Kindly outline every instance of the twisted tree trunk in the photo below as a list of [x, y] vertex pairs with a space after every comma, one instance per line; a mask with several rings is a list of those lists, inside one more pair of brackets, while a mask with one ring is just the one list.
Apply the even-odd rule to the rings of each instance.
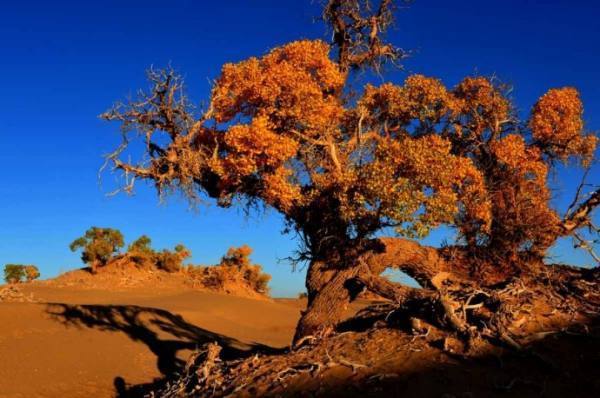
[[330, 269], [327, 263], [320, 261], [314, 261], [309, 266], [306, 283], [308, 294], [308, 304], [297, 326], [294, 338], [294, 344], [297, 344], [306, 337], [326, 334], [332, 330], [342, 319], [344, 312], [347, 308], [351, 300], [350, 292], [346, 286], [347, 281], [355, 277], [358, 271], [356, 268], [342, 269]]
[[438, 253], [437, 249], [421, 245], [416, 242], [404, 239], [390, 238], [383, 238], [370, 242], [371, 249], [359, 257], [347, 262], [353, 265], [344, 268], [336, 267], [339, 257], [326, 261], [313, 261], [309, 266], [306, 282], [308, 294], [308, 304], [297, 326], [294, 341], [295, 346], [308, 336], [322, 336], [331, 332], [342, 319], [349, 305], [361, 290], [365, 288], [381, 296], [399, 302], [416, 295], [420, 290], [392, 283], [379, 276], [382, 272], [391, 267], [400, 269], [416, 280], [423, 287], [428, 290], [436, 290], [450, 273], [451, 268]]
[[[474, 273], [479, 260], [465, 257], [459, 252], [455, 258], [449, 257], [447, 250], [424, 246], [410, 240], [398, 238], [381, 238], [370, 243], [376, 243], [351, 260], [344, 260], [347, 267], [335, 267], [344, 257], [334, 256], [328, 261], [315, 261], [310, 264], [307, 277], [308, 305], [298, 324], [293, 345], [298, 346], [309, 337], [320, 338], [329, 334], [342, 321], [349, 304], [355, 299], [359, 292], [365, 289], [393, 302], [406, 318], [422, 319], [462, 338], [467, 347], [479, 337], [484, 336], [518, 348], [508, 332], [515, 321], [515, 309], [532, 300], [552, 306], [568, 304], [572, 308], [591, 308], [594, 312], [600, 302], [597, 287], [600, 283], [600, 271], [579, 269], [565, 266], [543, 264], [538, 261], [524, 259], [520, 265], [525, 272], [505, 275], [501, 272], [488, 278], [487, 274]], [[421, 287], [411, 287], [390, 281], [380, 275], [388, 268], [399, 269], [415, 279]], [[486, 309], [477, 315], [479, 322], [466, 315], [481, 308]], [[522, 314], [524, 319], [534, 319], [535, 315]], [[486, 320], [482, 327], [481, 318]]]
[[364, 257], [362, 261], [367, 264], [370, 272], [375, 275], [379, 275], [388, 268], [394, 268], [402, 271], [417, 281], [422, 288], [429, 289], [436, 289], [442, 281], [451, 275], [455, 275], [455, 278], [466, 279], [466, 272], [460, 269], [457, 269], [447, 262], [439, 253], [438, 249], [431, 247], [422, 245], [417, 242], [407, 239], [386, 237], [379, 239], [381, 246], [380, 250], [367, 253]]

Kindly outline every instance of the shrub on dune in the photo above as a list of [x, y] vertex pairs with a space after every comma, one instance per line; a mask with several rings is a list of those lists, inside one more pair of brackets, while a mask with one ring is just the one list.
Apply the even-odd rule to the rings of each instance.
[[225, 289], [229, 286], [246, 287], [255, 292], [264, 295], [268, 294], [269, 290], [268, 284], [271, 279], [269, 274], [264, 273], [261, 266], [251, 262], [250, 256], [253, 251], [247, 244], [239, 247], [231, 247], [217, 265], [205, 267], [201, 266], [195, 267], [191, 266], [186, 269], [191, 278], [199, 282], [205, 287], [217, 290], [221, 290]]
[[28, 282], [30, 282], [40, 277], [40, 273], [38, 268], [34, 265], [25, 265], [24, 268], [25, 276]]
[[122, 234], [119, 230], [110, 228], [92, 227], [86, 231], [84, 235], [73, 241], [70, 245], [71, 251], [81, 250], [81, 258], [83, 262], [91, 267], [92, 273], [96, 273], [98, 267], [106, 265], [118, 252], [124, 245], [124, 239]]

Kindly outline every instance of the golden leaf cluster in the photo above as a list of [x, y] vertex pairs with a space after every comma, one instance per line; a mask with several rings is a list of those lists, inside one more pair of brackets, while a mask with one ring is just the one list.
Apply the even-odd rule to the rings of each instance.
[[538, 143], [549, 155], [564, 161], [573, 156], [579, 156], [585, 164], [591, 160], [598, 140], [596, 136], [582, 134], [583, 128], [583, 106], [577, 90], [571, 87], [557, 89], [551, 89], [539, 99], [533, 109], [530, 123], [530, 127], [534, 138]]
[[301, 40], [278, 47], [262, 57], [224, 65], [212, 91], [208, 111], [185, 135], [172, 134], [172, 143], [157, 155], [151, 151], [153, 170], [122, 166], [126, 170], [155, 180], [159, 186], [164, 181], [196, 186], [224, 205], [230, 205], [232, 197], [245, 197], [251, 201], [258, 200], [277, 209], [300, 230], [315, 229], [313, 224], [322, 223], [322, 230], [367, 237], [386, 227], [395, 227], [400, 233], [421, 236], [442, 223], [456, 226], [467, 240], [500, 248], [505, 251], [544, 250], [555, 239], [558, 217], [551, 207], [547, 177], [554, 160], [580, 159], [584, 163], [591, 161], [597, 142], [597, 137], [583, 132], [582, 104], [574, 88], [553, 89], [539, 99], [532, 111], [527, 130], [517, 118], [506, 92], [491, 79], [469, 76], [450, 89], [438, 79], [421, 75], [411, 75], [401, 84], [366, 85], [362, 94], [354, 100], [347, 95], [349, 73], [330, 58], [330, 46], [321, 41]]

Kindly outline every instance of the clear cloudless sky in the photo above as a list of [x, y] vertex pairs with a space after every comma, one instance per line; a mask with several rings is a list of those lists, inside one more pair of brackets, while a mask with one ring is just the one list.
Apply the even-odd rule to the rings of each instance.
[[[193, 211], [176, 195], [160, 205], [152, 188], [139, 185], [135, 197], [105, 195], [114, 188], [115, 178], [106, 173], [99, 184], [98, 175], [103, 155], [119, 144], [118, 127], [99, 120], [97, 116], [115, 102], [145, 86], [144, 72], [150, 65], [161, 67], [170, 64], [185, 76], [192, 99], [199, 103], [207, 98], [211, 80], [217, 76], [222, 64], [261, 54], [278, 45], [300, 38], [330, 39], [319, 21], [319, 0], [141, 1], [23, 1], [3, 2], [0, 14], [0, 263], [37, 263], [45, 278], [81, 266], [79, 255], [68, 250], [69, 243], [92, 225], [114, 227], [122, 230], [128, 241], [147, 233], [157, 248], [170, 247], [181, 241], [193, 250], [193, 263], [214, 264], [229, 246], [247, 243], [256, 250], [252, 258], [272, 274], [274, 295], [292, 295], [303, 290], [303, 272], [291, 272], [289, 264], [277, 260], [290, 255], [297, 246], [293, 236], [281, 234], [283, 220], [273, 212], [246, 217], [242, 211], [220, 209], [213, 205]], [[514, 86], [514, 97], [519, 110], [525, 116], [536, 99], [549, 88], [572, 84], [581, 91], [588, 130], [600, 130], [600, 4], [591, 0], [514, 0], [476, 1], [417, 0], [407, 9], [400, 10], [391, 38], [398, 46], [414, 51], [405, 64], [406, 71], [388, 73], [385, 79], [401, 82], [409, 71], [440, 77], [450, 87], [469, 74], [493, 75]], [[559, 169], [554, 184], [557, 207], [564, 209], [581, 171]], [[585, 253], [573, 253], [565, 241], [552, 250], [556, 260], [584, 265], [592, 263]], [[446, 231], [438, 231], [425, 241], [435, 245], [447, 236]], [[595, 166], [591, 178], [598, 184], [600, 169]]]

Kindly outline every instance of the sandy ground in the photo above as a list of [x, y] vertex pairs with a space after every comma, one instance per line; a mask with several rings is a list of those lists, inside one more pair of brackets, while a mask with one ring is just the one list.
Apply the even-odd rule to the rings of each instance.
[[[112, 290], [54, 286], [42, 283], [20, 286], [26, 297], [33, 293], [36, 303], [0, 302], [0, 398], [59, 397], [122, 397], [137, 396], [165, 379], [172, 380], [174, 373], [184, 368], [191, 352], [204, 343], [217, 341], [223, 348], [222, 359], [242, 358], [257, 352], [269, 354], [287, 346], [292, 338], [295, 325], [306, 302], [294, 299], [253, 299], [180, 288], [149, 287]], [[480, 397], [597, 397], [600, 390], [597, 376], [600, 363], [598, 324], [589, 324], [588, 334], [569, 329], [528, 346], [531, 356], [499, 347], [478, 357], [466, 358], [440, 347], [435, 334], [415, 337], [400, 330], [382, 328], [356, 334], [341, 333], [326, 346], [308, 351], [296, 351], [296, 355], [312, 355], [311, 360], [335, 357], [338, 362], [344, 357], [358, 364], [367, 363], [371, 366], [357, 373], [346, 366], [333, 367], [330, 372], [311, 379], [301, 375], [292, 384], [283, 386], [287, 391], [317, 391], [324, 386], [332, 387], [326, 396]], [[561, 326], [541, 320], [536, 331], [561, 331]], [[369, 302], [362, 300], [348, 309], [348, 316]], [[373, 387], [371, 382], [375, 375], [381, 382]], [[382, 377], [394, 376], [388, 384]], [[264, 379], [265, 389], [271, 385]]]
[[59, 288], [39, 285], [22, 287], [25, 294], [33, 293], [39, 303], [0, 303], [0, 398], [33, 397], [114, 397], [119, 385], [133, 385], [152, 382], [156, 378], [170, 374], [183, 364], [197, 344], [214, 340], [231, 350], [246, 350], [258, 345], [279, 348], [287, 346], [291, 340], [303, 303], [297, 300], [257, 300], [207, 292], [140, 288], [118, 292], [70, 288]]

